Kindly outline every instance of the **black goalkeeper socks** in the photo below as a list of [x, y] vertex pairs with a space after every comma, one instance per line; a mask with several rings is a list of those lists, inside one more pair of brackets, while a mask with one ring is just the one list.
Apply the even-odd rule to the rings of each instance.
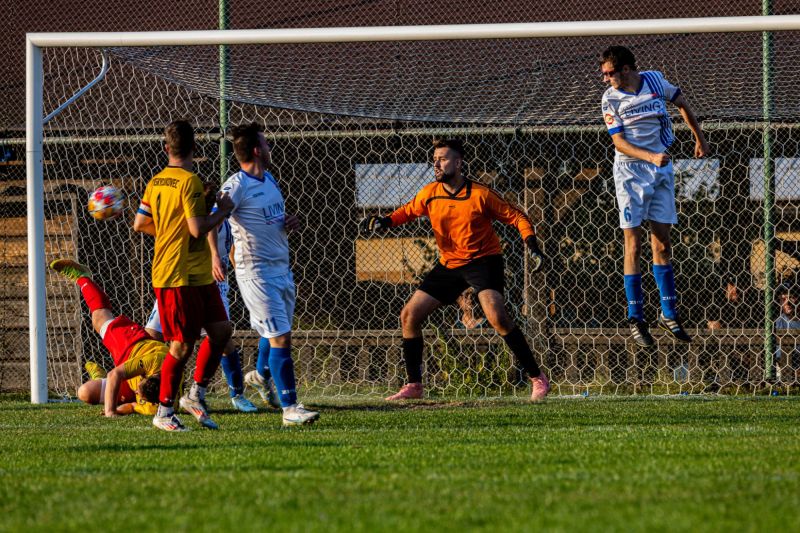
[[424, 344], [422, 336], [418, 338], [403, 338], [402, 344], [403, 354], [407, 372], [408, 383], [422, 383], [422, 361]]
[[502, 338], [514, 355], [517, 361], [529, 377], [538, 377], [541, 373], [539, 367], [536, 362], [527, 341], [519, 327], [515, 326], [513, 330]]

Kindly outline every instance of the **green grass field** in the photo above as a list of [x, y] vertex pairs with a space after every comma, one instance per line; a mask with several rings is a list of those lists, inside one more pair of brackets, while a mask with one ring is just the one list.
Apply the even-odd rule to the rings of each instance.
[[453, 403], [429, 402], [394, 407], [376, 403], [319, 403], [323, 419], [311, 428], [282, 429], [276, 411], [242, 416], [231, 411], [222, 397], [212, 402], [221, 431], [202, 431], [187, 414], [184, 418], [193, 431], [183, 434], [167, 434], [153, 429], [148, 418], [135, 416], [114, 420], [101, 418], [99, 408], [72, 404], [33, 406], [20, 399], [0, 397], [0, 531], [170, 530], [233, 531], [516, 531], [800, 531], [800, 398], [700, 399], [553, 399], [539, 406], [518, 401]]

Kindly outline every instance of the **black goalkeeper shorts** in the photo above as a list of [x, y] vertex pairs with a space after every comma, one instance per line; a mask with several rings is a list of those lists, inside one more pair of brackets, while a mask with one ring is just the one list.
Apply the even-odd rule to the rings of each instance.
[[485, 289], [491, 289], [504, 294], [504, 261], [502, 255], [492, 255], [476, 259], [463, 266], [450, 269], [439, 263], [427, 274], [420, 285], [419, 290], [423, 291], [445, 305], [454, 303], [460, 294], [469, 287], [473, 288], [476, 294]]

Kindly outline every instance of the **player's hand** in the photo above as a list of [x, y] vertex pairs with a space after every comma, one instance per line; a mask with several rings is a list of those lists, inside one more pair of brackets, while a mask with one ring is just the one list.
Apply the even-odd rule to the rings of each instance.
[[531, 272], [534, 273], [538, 272], [542, 269], [544, 261], [544, 254], [539, 248], [537, 240], [535, 236], [529, 236], [525, 242], [531, 263]]
[[359, 226], [363, 232], [368, 233], [382, 232], [391, 227], [391, 217], [383, 217], [372, 215], [361, 220]]
[[221, 258], [217, 255], [212, 254], [212, 273], [215, 280], [219, 282], [225, 281], [227, 272]]
[[216, 197], [217, 210], [222, 212], [226, 215], [228, 214], [233, 210], [234, 206], [233, 200], [232, 200], [227, 192], [219, 192]]
[[710, 152], [710, 150], [707, 142], [704, 138], [700, 140], [696, 141], [694, 152], [695, 158], [703, 158], [707, 156]]
[[297, 215], [286, 213], [284, 222], [286, 230], [290, 232], [293, 231], [299, 230], [301, 226], [301, 222], [299, 217]]
[[656, 153], [652, 155], [651, 162], [660, 168], [668, 164], [671, 159], [671, 157], [668, 153], [664, 152], [665, 153]]
[[116, 418], [120, 416], [116, 411], [117, 410], [104, 410], [104, 416], [108, 418]]

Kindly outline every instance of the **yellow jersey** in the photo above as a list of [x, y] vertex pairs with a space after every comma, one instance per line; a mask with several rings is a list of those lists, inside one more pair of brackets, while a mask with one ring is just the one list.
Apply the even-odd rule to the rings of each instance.
[[186, 219], [207, 215], [203, 184], [197, 175], [179, 167], [167, 167], [151, 179], [147, 186], [137, 213], [152, 217], [155, 227], [155, 247], [152, 270], [152, 283], [155, 288], [208, 285], [214, 282], [211, 267], [211, 254], [205, 235], [197, 240], [190, 235]]
[[133, 348], [129, 357], [124, 363], [125, 375], [129, 377], [126, 381], [136, 396], [136, 403], [133, 409], [138, 413], [145, 415], [155, 415], [158, 405], [150, 402], [139, 396], [138, 387], [141, 381], [160, 372], [164, 359], [168, 352], [168, 346], [162, 342], [151, 340], [144, 340], [137, 343]]

